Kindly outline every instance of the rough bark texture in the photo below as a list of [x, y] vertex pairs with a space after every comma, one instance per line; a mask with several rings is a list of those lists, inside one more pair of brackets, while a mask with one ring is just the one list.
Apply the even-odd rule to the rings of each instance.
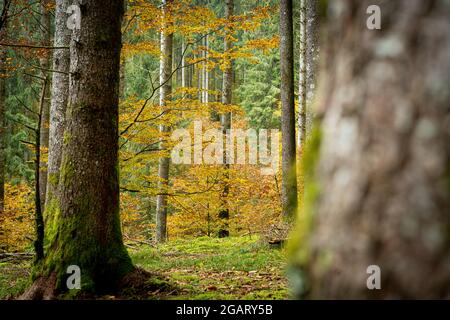
[[[323, 115], [320, 147], [315, 146], [319, 159], [314, 183], [306, 186], [312, 194], [318, 190], [304, 214], [313, 218], [312, 228], [299, 246], [295, 257], [305, 273], [311, 298], [450, 298], [450, 92], [447, 87], [450, 82], [450, 3], [446, 1], [399, 0], [395, 1], [350, 1], [336, 0], [331, 2], [331, 18], [327, 39], [326, 69], [322, 74], [319, 92], [318, 112]], [[367, 17], [366, 8], [372, 4], [380, 5], [382, 14], [382, 30], [368, 30], [365, 26]], [[381, 290], [368, 290], [366, 285], [368, 265], [378, 265], [381, 269]]]
[[[169, 171], [170, 159], [168, 156], [164, 156], [159, 159], [158, 174], [159, 178], [158, 189], [160, 193], [157, 197], [156, 220], [156, 238], [157, 242], [162, 242], [166, 241], [167, 235], [167, 195], [163, 194], [167, 192], [169, 177]], [[173, 39], [173, 34], [166, 31], [168, 26], [167, 24], [161, 34], [161, 48], [160, 71], [160, 107], [164, 110], [166, 107], [166, 102], [172, 91], [172, 84], [171, 75], [172, 71]], [[160, 125], [160, 132], [164, 134], [170, 131], [169, 127], [164, 125]], [[163, 13], [168, 8], [165, 6], [173, 0], [163, 0]], [[161, 142], [160, 146], [161, 150], [165, 149], [165, 144]]]
[[295, 114], [294, 91], [294, 74], [293, 51], [293, 31], [292, 0], [281, 0], [280, 5], [280, 40], [281, 84], [282, 126], [282, 196], [283, 216], [286, 218], [294, 217], [297, 205], [296, 156]]
[[[36, 268], [36, 276], [47, 279], [46, 283], [55, 277], [55, 290], [66, 291], [66, 270], [69, 265], [78, 265], [81, 270], [82, 289], [87, 291], [102, 292], [113, 290], [123, 276], [134, 269], [122, 241], [119, 213], [118, 152], [118, 108], [119, 74], [121, 39], [121, 23], [123, 12], [123, 1], [92, 0], [86, 2], [74, 1], [80, 6], [82, 15], [81, 28], [73, 30], [70, 45], [70, 66], [69, 103], [67, 108], [62, 160], [59, 183], [59, 201], [51, 201], [48, 210], [52, 220], [47, 221], [48, 246], [44, 261]], [[34, 296], [39, 298], [39, 287]]]
[[[47, 181], [47, 163], [46, 156], [49, 145], [49, 128], [50, 106], [50, 91], [46, 86], [41, 89], [46, 93], [44, 97], [42, 108], [40, 132], [40, 140], [41, 154], [39, 168], [39, 187], [41, 208], [44, 209], [45, 204]], [[49, 2], [48, 0], [41, 1], [40, 10], [41, 16], [40, 21], [40, 25], [42, 36], [42, 44], [45, 46], [50, 46], [51, 38], [51, 16], [47, 6]], [[50, 77], [47, 70], [50, 69], [51, 60], [51, 56], [50, 52], [46, 52], [44, 56], [40, 59], [41, 75], [44, 78], [48, 79]]]
[[[229, 215], [229, 211], [227, 199], [230, 187], [229, 184], [229, 170], [230, 166], [227, 162], [226, 148], [224, 146], [223, 160], [224, 166], [223, 187], [221, 197], [221, 207], [218, 215], [221, 220], [218, 236], [221, 238], [229, 236], [228, 223]], [[227, 66], [223, 72], [222, 104], [227, 105], [232, 105], [233, 71], [233, 61], [227, 61]], [[231, 113], [226, 113], [221, 115], [221, 127], [223, 135], [225, 136], [231, 127]], [[229, 20], [233, 16], [234, 10], [234, 0], [226, 0], [225, 11], [225, 19]], [[226, 52], [232, 50], [233, 46], [233, 41], [229, 38], [232, 34], [233, 30], [227, 30], [224, 40], [224, 51]], [[229, 139], [225, 139], [224, 143]]]
[[[63, 49], [53, 50], [53, 70], [58, 71], [53, 73], [52, 81], [50, 113], [49, 136], [48, 162], [47, 167], [47, 186], [45, 202], [47, 206], [57, 195], [62, 154], [65, 114], [68, 100], [69, 84], [70, 51]], [[60, 47], [69, 46], [70, 42], [71, 30], [66, 27], [67, 14], [65, 12], [70, 4], [70, 0], [57, 0], [55, 12], [55, 24], [54, 47]], [[47, 214], [45, 214], [43, 219], [47, 220]]]

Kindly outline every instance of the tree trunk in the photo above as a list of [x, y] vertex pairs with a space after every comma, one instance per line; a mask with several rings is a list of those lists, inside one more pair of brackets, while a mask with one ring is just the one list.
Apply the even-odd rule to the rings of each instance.
[[[6, 144], [6, 123], [5, 119], [6, 109], [6, 79], [7, 75], [6, 64], [7, 51], [4, 47], [0, 47], [0, 216], [2, 216], [4, 211], [5, 187], [5, 178], [6, 156], [5, 152]], [[7, 37], [7, 22], [2, 20], [2, 27], [0, 30], [0, 40], [4, 42]]]
[[305, 54], [306, 74], [305, 72], [306, 79], [305, 98], [306, 102], [305, 115], [305, 135], [311, 131], [313, 116], [313, 110], [312, 106], [314, 102], [317, 83], [317, 77], [319, 57], [319, 45], [318, 41], [319, 35], [319, 23], [318, 6], [319, 8], [318, 0], [306, 0], [305, 7], [305, 13], [306, 17], [305, 26], [305, 35], [306, 47]]
[[182, 39], [181, 54], [181, 84], [182, 88], [186, 88], [187, 87], [187, 83], [186, 72], [187, 72], [186, 67], [186, 43], [184, 39]]
[[281, 118], [282, 136], [282, 207], [283, 217], [288, 219], [293, 218], [297, 207], [297, 187], [296, 164], [296, 145], [295, 122], [294, 72], [293, 55], [293, 31], [292, 0], [281, 0], [280, 7], [280, 54], [281, 76], [281, 96], [282, 114]]
[[[226, 148], [224, 146], [223, 151], [223, 161], [224, 165], [223, 170], [223, 187], [221, 197], [221, 207], [219, 211], [220, 226], [218, 234], [219, 238], [228, 237], [229, 233], [228, 218], [229, 220], [228, 196], [230, 187], [229, 184], [229, 170], [230, 166], [227, 162]], [[227, 105], [232, 104], [233, 71], [233, 62], [231, 59], [226, 62], [226, 67], [223, 74], [222, 104]], [[231, 127], [231, 113], [226, 113], [221, 115], [221, 127], [223, 135], [226, 136], [227, 132]], [[233, 43], [230, 37], [233, 33], [233, 29], [227, 29], [224, 39], [224, 52], [232, 51]], [[234, 0], [226, 0], [225, 13], [225, 19], [230, 20], [234, 12]], [[223, 139], [226, 141], [229, 139]]]
[[306, 0], [300, 0], [300, 32], [299, 36], [300, 40], [299, 51], [299, 97], [298, 135], [298, 145], [303, 148], [306, 138], [306, 110], [307, 102], [306, 104], [307, 78], [307, 71], [306, 67], [307, 63], [306, 58], [307, 43], [306, 36]]
[[44, 257], [44, 226], [43, 211], [41, 195], [42, 195], [41, 188], [42, 161], [41, 160], [42, 155], [41, 146], [42, 135], [41, 134], [44, 110], [46, 102], [45, 99], [47, 92], [48, 81], [46, 77], [42, 84], [41, 94], [39, 103], [37, 128], [35, 132], [35, 224], [36, 238], [34, 242], [35, 255], [35, 263], [40, 262]]
[[[297, 241], [297, 265], [307, 277], [297, 283], [307, 283], [306, 291], [297, 286], [298, 294], [308, 294], [313, 298], [448, 298], [450, 294], [449, 242], [450, 236], [450, 170], [450, 98], [448, 87], [450, 80], [450, 4], [446, 1], [353, 1], [330, 1], [333, 24], [328, 27], [326, 62], [318, 93], [320, 100], [317, 111], [323, 118], [321, 127], [315, 134], [308, 158], [315, 160], [308, 167], [312, 182], [306, 186], [309, 202], [302, 213], [306, 220], [312, 221]], [[363, 25], [361, 17], [370, 4], [380, 5], [382, 14], [382, 30], [370, 30]], [[372, 265], [380, 266], [381, 290], [369, 290], [367, 268]]]
[[50, 287], [59, 291], [66, 291], [67, 267], [71, 265], [80, 267], [82, 290], [100, 293], [116, 289], [119, 279], [134, 269], [122, 241], [119, 212], [118, 151], [118, 103], [121, 36], [121, 23], [123, 12], [123, 1], [92, 0], [81, 4], [75, 1], [81, 8], [82, 13], [81, 28], [73, 30], [70, 45], [70, 70], [69, 101], [67, 110], [59, 185], [59, 200], [46, 209], [54, 221], [52, 230], [48, 230], [48, 247], [44, 261], [36, 270], [38, 277], [32, 291], [25, 294], [25, 298], [42, 296], [44, 290]]
[[209, 103], [209, 72], [207, 66], [208, 55], [209, 43], [209, 38], [207, 34], [204, 39], [204, 44], [205, 48], [204, 53], [204, 58], [205, 60], [203, 64], [203, 75], [204, 73], [203, 82], [203, 102], [205, 103]]
[[[167, 233], [167, 191], [169, 179], [169, 171], [170, 159], [167, 154], [159, 159], [158, 174], [159, 177], [158, 188], [160, 194], [157, 197], [156, 220], [156, 242], [165, 242]], [[166, 103], [167, 100], [171, 94], [172, 90], [171, 74], [172, 72], [173, 34], [167, 32], [168, 24], [166, 24], [161, 33], [161, 48], [160, 71], [160, 106], [162, 111], [167, 108]], [[170, 132], [170, 128], [165, 125], [160, 125], [160, 132], [163, 134]], [[167, 4], [172, 2], [172, 0], [163, 0], [163, 15], [165, 15], [167, 11]], [[166, 148], [166, 144], [162, 142], [160, 144], [160, 149], [163, 150]]]
[[[39, 166], [39, 184], [41, 208], [44, 209], [45, 204], [47, 181], [47, 163], [46, 156], [49, 145], [50, 97], [50, 91], [45, 85], [42, 89], [46, 94], [44, 97], [43, 101], [41, 117], [40, 138], [40, 145], [41, 149], [40, 154], [41, 154]], [[51, 42], [51, 16], [47, 8], [48, 0], [41, 1], [40, 10], [41, 12], [40, 25], [42, 33], [42, 42], [44, 46], [50, 46]], [[44, 78], [49, 79], [48, 69], [50, 69], [51, 59], [50, 52], [46, 52], [44, 56], [40, 59], [41, 75]]]
[[[48, 158], [47, 171], [47, 184], [45, 202], [47, 207], [52, 201], [56, 201], [59, 179], [59, 174], [62, 156], [63, 140], [65, 116], [67, 106], [69, 89], [69, 80], [70, 54], [69, 50], [63, 49], [53, 50], [53, 70], [58, 71], [53, 73], [51, 93]], [[55, 25], [54, 46], [57, 47], [69, 46], [70, 42], [71, 30], [66, 27], [67, 16], [66, 11], [70, 4], [70, 0], [57, 0], [55, 12]], [[48, 221], [46, 212], [43, 220]]]

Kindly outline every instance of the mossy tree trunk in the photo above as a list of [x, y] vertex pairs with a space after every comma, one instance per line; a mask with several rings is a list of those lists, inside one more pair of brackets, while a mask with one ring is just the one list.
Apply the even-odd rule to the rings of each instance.
[[[314, 148], [318, 153], [314, 182], [305, 186], [311, 197], [302, 214], [312, 219], [311, 228], [305, 230], [294, 256], [298, 267], [298, 293], [314, 298], [448, 298], [450, 294], [450, 218], [450, 97], [448, 87], [450, 80], [450, 5], [448, 1], [354, 1], [330, 1], [333, 20], [329, 22], [327, 37], [323, 43], [327, 45], [325, 66], [319, 86], [317, 112], [323, 118], [320, 131], [321, 143]], [[380, 6], [382, 14], [381, 30], [369, 30], [366, 26], [366, 7], [373, 4]], [[369, 290], [367, 268], [372, 265], [380, 266], [381, 289]]]
[[118, 119], [119, 75], [121, 40], [121, 23], [123, 12], [123, 1], [92, 0], [87, 2], [75, 1], [82, 13], [81, 28], [73, 30], [70, 45], [70, 64], [69, 103], [67, 109], [59, 184], [58, 200], [49, 204], [47, 211], [52, 220], [47, 222], [48, 244], [44, 260], [36, 269], [36, 277], [34, 297], [50, 286], [57, 292], [66, 292], [67, 266], [76, 265], [80, 268], [82, 289], [86, 291], [103, 292], [114, 290], [122, 277], [133, 270], [133, 266], [122, 241], [119, 212], [118, 155]]
[[293, 9], [292, 0], [281, 0], [280, 5], [280, 54], [281, 76], [281, 97], [282, 113], [281, 117], [282, 139], [282, 209], [283, 217], [287, 219], [293, 218], [297, 208], [297, 186], [296, 163], [295, 103], [294, 90], [293, 33]]

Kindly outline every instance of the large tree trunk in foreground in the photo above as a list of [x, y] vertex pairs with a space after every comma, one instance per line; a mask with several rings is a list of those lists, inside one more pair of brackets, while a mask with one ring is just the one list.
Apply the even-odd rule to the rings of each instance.
[[[335, 19], [330, 21], [326, 67], [318, 94], [320, 102], [317, 111], [323, 114], [322, 127], [316, 137], [322, 136], [319, 149], [316, 138], [315, 149], [309, 150], [311, 160], [318, 151], [317, 176], [307, 186], [310, 202], [303, 213], [305, 221], [313, 219], [311, 230], [298, 239], [297, 262], [306, 274], [311, 298], [450, 298], [450, 170], [450, 97], [448, 87], [450, 80], [450, 3], [446, 1], [330, 1]], [[370, 4], [380, 4], [383, 19], [382, 30], [365, 29], [366, 9]], [[378, 265], [381, 270], [381, 290], [368, 290], [366, 284], [369, 276], [366, 272], [369, 265]]]
[[[223, 182], [223, 187], [221, 195], [221, 207], [219, 211], [220, 227], [217, 235], [221, 238], [229, 236], [229, 226], [228, 228], [229, 211], [227, 199], [230, 187], [229, 182], [229, 172], [230, 166], [227, 162], [226, 148], [224, 146], [223, 161], [224, 165]], [[223, 83], [222, 104], [227, 105], [232, 105], [233, 71], [233, 62], [230, 58], [226, 63], [226, 67], [223, 73]], [[227, 134], [227, 130], [231, 129], [231, 112], [226, 113], [221, 115], [221, 128], [225, 138]], [[224, 40], [224, 52], [231, 51], [233, 47], [233, 42], [231, 38], [233, 31], [232, 29], [227, 31]], [[234, 0], [226, 0], [225, 13], [225, 19], [229, 20], [233, 16], [234, 8]], [[228, 140], [227, 138], [224, 142]]]
[[281, 0], [280, 7], [280, 39], [281, 85], [282, 125], [282, 202], [282, 207], [283, 216], [288, 219], [293, 217], [297, 208], [297, 186], [296, 163], [296, 145], [295, 122], [294, 72], [293, 55], [293, 31], [292, 0]]
[[[49, 135], [49, 144], [47, 169], [48, 173], [46, 196], [46, 206], [57, 196], [57, 192], [59, 180], [59, 172], [61, 163], [63, 142], [64, 122], [68, 99], [69, 85], [69, 76], [70, 54], [69, 50], [63, 49], [59, 49], [53, 51], [53, 70], [58, 71], [53, 73], [51, 95]], [[69, 0], [57, 0], [55, 14], [55, 26], [54, 47], [60, 47], [69, 46], [70, 42], [71, 30], [66, 27], [67, 16], [66, 11], [70, 2]], [[47, 220], [46, 214], [44, 219]]]
[[[158, 183], [158, 189], [160, 193], [157, 197], [156, 220], [156, 238], [157, 242], [162, 242], [166, 241], [167, 233], [167, 190], [169, 178], [169, 170], [170, 160], [169, 156], [164, 156], [159, 159], [158, 175], [160, 180]], [[160, 105], [163, 111], [167, 108], [166, 103], [172, 91], [172, 85], [171, 81], [172, 75], [173, 34], [167, 32], [168, 25], [167, 24], [161, 34], [161, 49], [160, 72]], [[160, 125], [160, 132], [163, 134], [167, 134], [171, 129], [165, 125]], [[165, 5], [172, 2], [172, 0], [163, 0], [163, 4]], [[160, 148], [164, 149], [166, 144], [161, 142]], [[166, 10], [165, 6], [162, 10]]]
[[123, 1], [92, 0], [81, 4], [82, 12], [81, 29], [73, 31], [70, 47], [70, 72], [69, 101], [67, 113], [59, 187], [59, 201], [52, 203], [49, 214], [53, 220], [47, 222], [51, 229], [47, 231], [49, 245], [43, 262], [38, 267], [36, 271], [41, 278], [37, 279], [34, 286], [34, 292], [26, 294], [24, 298], [35, 297], [46, 294], [45, 289], [51, 287], [59, 292], [66, 291], [67, 267], [75, 264], [81, 269], [81, 284], [84, 291], [102, 292], [113, 290], [123, 276], [134, 269], [122, 241], [119, 213], [118, 154], [118, 100], [121, 39], [121, 23], [123, 12]]

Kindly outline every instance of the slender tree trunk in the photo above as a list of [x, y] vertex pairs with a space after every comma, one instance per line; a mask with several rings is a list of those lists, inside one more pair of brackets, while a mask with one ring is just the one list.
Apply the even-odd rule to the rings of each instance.
[[[224, 163], [223, 174], [223, 187], [221, 197], [221, 207], [219, 211], [220, 226], [218, 234], [219, 237], [229, 237], [229, 228], [228, 223], [229, 215], [228, 196], [230, 187], [229, 182], [229, 170], [230, 166], [227, 160], [226, 148], [224, 148], [223, 159]], [[223, 73], [223, 79], [222, 102], [224, 105], [228, 105], [232, 104], [233, 71], [233, 62], [231, 59], [226, 62], [226, 67]], [[221, 126], [223, 135], [226, 136], [227, 132], [231, 127], [231, 113], [226, 113], [221, 115]], [[232, 50], [233, 46], [233, 42], [230, 38], [234, 30], [230, 29], [226, 31], [224, 39], [224, 51], [226, 52]], [[226, 0], [225, 13], [225, 17], [228, 21], [233, 16], [234, 10], [234, 0]]]
[[[45, 203], [47, 208], [53, 201], [57, 201], [57, 196], [62, 155], [65, 115], [68, 101], [69, 85], [70, 51], [65, 49], [53, 50], [53, 70], [58, 71], [53, 73], [51, 93], [49, 134], [49, 140], [47, 174], [47, 183]], [[57, 0], [55, 12], [55, 25], [54, 46], [57, 47], [69, 46], [70, 42], [71, 30], [66, 27], [67, 16], [66, 11], [70, 4], [70, 0]], [[44, 219], [46, 223], [49, 218], [46, 212], [44, 212]]]
[[70, 45], [70, 69], [69, 102], [67, 107], [65, 132], [59, 183], [59, 201], [50, 208], [49, 215], [56, 220], [53, 232], [47, 232], [49, 244], [44, 261], [36, 268], [36, 273], [39, 277], [23, 298], [37, 297], [44, 298], [49, 296], [48, 288], [59, 291], [66, 291], [67, 267], [74, 264], [80, 268], [82, 289], [101, 293], [115, 289], [122, 277], [134, 269], [122, 241], [119, 212], [118, 147], [118, 103], [121, 38], [121, 23], [123, 12], [123, 1], [92, 0], [81, 4], [75, 1], [82, 9], [81, 29], [73, 29]]
[[36, 238], [34, 242], [35, 255], [35, 262], [38, 263], [44, 258], [44, 225], [42, 201], [41, 197], [42, 193], [40, 189], [41, 185], [42, 163], [41, 159], [42, 155], [41, 150], [41, 144], [42, 136], [41, 134], [44, 110], [46, 104], [45, 99], [47, 95], [47, 85], [48, 81], [46, 77], [42, 84], [41, 95], [39, 104], [37, 128], [35, 134], [35, 222]]
[[[6, 156], [5, 152], [6, 144], [6, 120], [5, 122], [6, 104], [7, 93], [6, 90], [6, 80], [7, 74], [6, 65], [7, 51], [4, 47], [0, 47], [0, 217], [4, 211], [5, 189], [5, 178]], [[2, 21], [2, 27], [0, 30], [0, 40], [3, 41], [7, 38], [7, 22], [5, 17], [5, 21]]]
[[298, 145], [303, 148], [306, 138], [306, 108], [307, 104], [306, 99], [307, 83], [306, 52], [307, 48], [306, 31], [306, 0], [300, 0], [300, 32], [299, 36], [300, 40], [299, 53], [299, 112], [298, 123]]
[[[50, 91], [47, 87], [48, 81], [45, 81], [46, 85], [42, 89], [46, 94], [44, 97], [43, 101], [41, 117], [40, 138], [41, 156], [39, 165], [40, 169], [39, 176], [39, 184], [41, 207], [43, 211], [45, 204], [47, 181], [47, 163], [46, 156], [49, 145], [49, 132], [50, 110]], [[50, 46], [51, 42], [51, 16], [47, 6], [49, 4], [49, 0], [45, 0], [41, 2], [40, 8], [41, 14], [40, 24], [42, 32], [42, 42], [44, 46]], [[44, 78], [49, 79], [49, 74], [47, 70], [50, 69], [51, 59], [50, 52], [46, 52], [44, 56], [40, 59], [41, 75]]]
[[281, 75], [281, 93], [282, 115], [282, 195], [283, 217], [289, 219], [294, 217], [297, 207], [297, 186], [296, 163], [296, 139], [295, 130], [294, 75], [293, 52], [293, 31], [292, 0], [281, 0], [280, 7], [280, 36], [281, 40], [280, 45]]
[[[310, 202], [301, 214], [311, 222], [297, 240], [296, 263], [301, 270], [297, 275], [307, 287], [297, 286], [298, 294], [316, 298], [409, 298], [448, 298], [450, 294], [449, 242], [450, 234], [450, 187], [449, 183], [450, 153], [450, 98], [448, 87], [450, 80], [450, 7], [447, 1], [355, 1], [330, 1], [333, 20], [328, 27], [325, 67], [318, 93], [321, 98], [316, 110], [322, 119], [321, 127], [314, 130], [309, 159], [318, 159], [310, 164], [308, 173], [313, 181], [307, 185], [307, 194]], [[361, 23], [361, 16], [372, 3], [381, 6], [382, 18], [382, 30], [370, 30]], [[377, 277], [378, 271], [367, 270], [369, 266], [379, 266], [380, 289], [369, 290], [366, 283], [373, 284], [369, 276]]]
[[184, 39], [182, 40], [181, 53], [181, 60], [182, 58], [181, 65], [182, 69], [181, 70], [181, 85], [184, 89], [185, 88], [187, 87], [187, 81], [186, 72], [187, 74], [186, 65], [186, 58], [185, 54], [186, 48], [186, 43]]
[[[169, 180], [169, 171], [170, 159], [167, 154], [159, 159], [158, 174], [159, 178], [158, 189], [160, 193], [157, 197], [156, 220], [156, 238], [157, 242], [165, 242], [167, 234], [167, 194], [166, 196]], [[161, 34], [161, 49], [160, 72], [160, 106], [162, 110], [167, 108], [166, 103], [172, 91], [172, 83], [171, 78], [172, 68], [173, 34], [167, 32], [167, 28], [171, 26], [166, 23]], [[160, 131], [163, 135], [170, 131], [170, 127], [165, 125], [160, 125]], [[172, 2], [172, 0], [163, 0], [163, 14], [165, 15], [167, 11], [167, 4]], [[162, 142], [160, 144], [160, 149], [164, 150], [166, 148], [166, 144]]]
[[203, 66], [203, 71], [204, 75], [203, 80], [204, 81], [203, 86], [203, 102], [205, 103], [209, 103], [209, 72], [207, 67], [209, 43], [209, 38], [207, 34], [204, 39], [204, 47], [205, 45], [204, 58], [205, 60]]
[[311, 130], [313, 115], [313, 110], [312, 106], [314, 102], [317, 83], [317, 77], [319, 57], [319, 21], [318, 6], [319, 8], [318, 0], [303, 0], [306, 1], [305, 8], [306, 21], [305, 22], [305, 34], [306, 46], [305, 54], [306, 74], [305, 72], [306, 79], [305, 98], [306, 102], [305, 115], [305, 134]]

